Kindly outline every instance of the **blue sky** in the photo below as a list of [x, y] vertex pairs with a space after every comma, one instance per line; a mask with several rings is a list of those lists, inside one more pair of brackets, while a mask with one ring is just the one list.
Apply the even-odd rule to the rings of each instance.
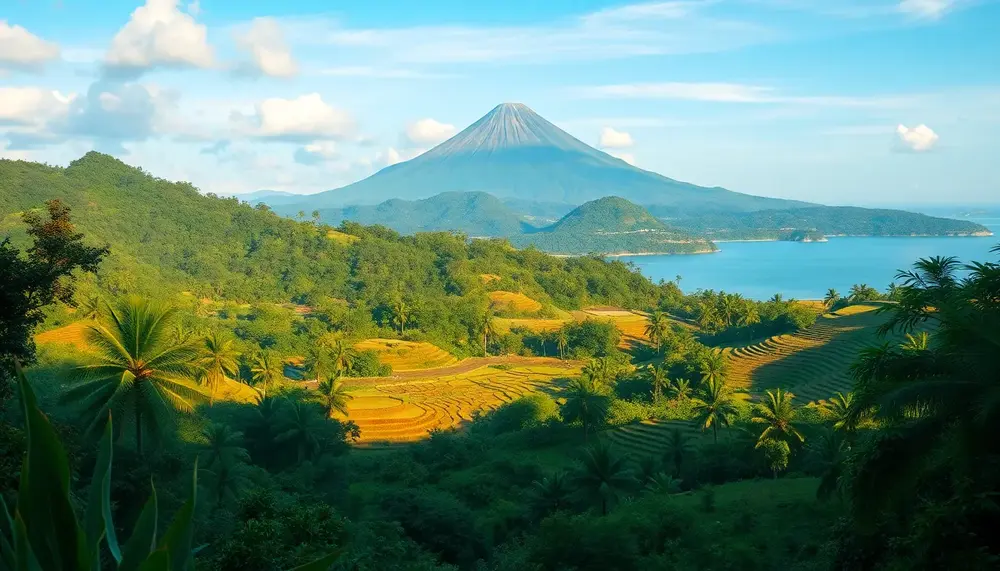
[[841, 204], [1000, 203], [1000, 2], [988, 0], [691, 0], [643, 3], [571, 0], [493, 2], [374, 0], [370, 2], [174, 0], [7, 0], [0, 10], [0, 157], [65, 164], [92, 149], [108, 152], [166, 179], [188, 180], [206, 192], [239, 193], [265, 188], [307, 193], [339, 187], [430, 148], [504, 101], [520, 101], [587, 143], [672, 178], [756, 194]]

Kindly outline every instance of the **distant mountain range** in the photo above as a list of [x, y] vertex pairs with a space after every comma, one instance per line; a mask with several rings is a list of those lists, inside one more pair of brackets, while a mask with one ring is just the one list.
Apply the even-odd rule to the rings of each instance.
[[[670, 253], [713, 250], [712, 240], [819, 238], [824, 235], [967, 235], [987, 232], [987, 228], [968, 221], [939, 218], [895, 210], [836, 207], [743, 194], [716, 187], [708, 188], [674, 180], [636, 167], [589, 146], [552, 124], [521, 103], [503, 103], [460, 133], [414, 159], [388, 167], [367, 178], [342, 188], [301, 197], [269, 190], [239, 197], [247, 201], [268, 203], [276, 212], [289, 216], [319, 210], [323, 221], [334, 224], [345, 220], [384, 225], [403, 233], [434, 230], [460, 231], [476, 237], [491, 236], [507, 237], [516, 245], [532, 244], [551, 252], [568, 253], [633, 251]], [[604, 226], [598, 234], [573, 224], [584, 213], [587, 220], [621, 223], [621, 227]], [[645, 226], [631, 229], [625, 221], [634, 218]], [[581, 204], [587, 209], [569, 212]]]

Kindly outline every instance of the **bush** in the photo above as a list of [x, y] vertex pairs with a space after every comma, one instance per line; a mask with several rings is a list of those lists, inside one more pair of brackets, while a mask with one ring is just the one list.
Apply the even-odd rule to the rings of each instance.
[[496, 434], [501, 434], [525, 429], [540, 426], [552, 419], [558, 418], [558, 404], [548, 395], [538, 393], [524, 396], [501, 407], [494, 412], [489, 420], [490, 429]]

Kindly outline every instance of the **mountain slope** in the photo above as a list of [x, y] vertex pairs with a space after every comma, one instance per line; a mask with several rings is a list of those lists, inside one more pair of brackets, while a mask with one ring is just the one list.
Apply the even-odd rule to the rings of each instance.
[[650, 214], [647, 210], [620, 197], [606, 197], [580, 205], [556, 223], [537, 232], [512, 237], [511, 242], [520, 247], [532, 245], [546, 252], [570, 255], [593, 253], [607, 254], [646, 253], [678, 254], [712, 252], [717, 248], [709, 241], [672, 228]]
[[411, 234], [423, 231], [458, 231], [474, 236], [486, 236], [495, 237], [519, 234], [523, 230], [520, 217], [493, 195], [479, 192], [468, 193], [451, 192], [416, 201], [393, 199], [374, 206], [359, 205], [338, 209], [320, 209], [321, 218], [326, 223], [336, 225], [346, 219], [366, 225], [381, 224], [404, 234]]
[[491, 193], [500, 198], [578, 204], [613, 194], [642, 204], [667, 206], [674, 213], [736, 212], [799, 207], [807, 203], [746, 195], [719, 188], [706, 188], [675, 180], [637, 168], [581, 142], [521, 104], [505, 103], [496, 107], [485, 116], [447, 141], [411, 160], [388, 167], [365, 179], [342, 188], [312, 195], [295, 206], [305, 211], [355, 204], [374, 204], [393, 198], [412, 200], [452, 191]]

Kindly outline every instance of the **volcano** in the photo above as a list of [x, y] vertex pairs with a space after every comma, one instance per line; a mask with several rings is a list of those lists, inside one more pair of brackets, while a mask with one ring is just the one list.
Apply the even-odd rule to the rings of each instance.
[[657, 212], [675, 215], [689, 215], [725, 212], [750, 212], [768, 209], [787, 209], [810, 205], [806, 203], [741, 194], [717, 187], [709, 188], [679, 181], [636, 167], [586, 144], [560, 129], [522, 103], [503, 103], [456, 135], [416, 158], [387, 167], [365, 179], [341, 188], [313, 195], [302, 206], [307, 209], [378, 203], [390, 199], [416, 200], [447, 192], [487, 192], [503, 199], [577, 205], [611, 195], [618, 196], [639, 204], [660, 207]]

